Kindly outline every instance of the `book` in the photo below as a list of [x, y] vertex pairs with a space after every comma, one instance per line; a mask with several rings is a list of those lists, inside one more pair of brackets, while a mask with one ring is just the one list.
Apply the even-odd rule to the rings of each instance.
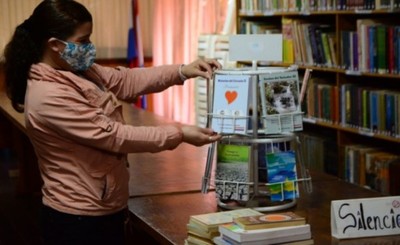
[[253, 209], [249, 208], [243, 208], [241, 209], [237, 209], [233, 210], [210, 213], [194, 215], [190, 216], [189, 223], [206, 232], [218, 231], [218, 226], [222, 224], [233, 222], [233, 218], [240, 217], [257, 215], [261, 215], [262, 213]]
[[261, 93], [263, 105], [263, 114], [267, 115], [291, 113], [299, 111], [299, 84], [298, 75], [297, 71], [291, 71], [289, 72], [276, 73], [266, 74], [260, 74], [259, 76], [261, 89]]
[[335, 67], [337, 67], [338, 64], [336, 56], [336, 38], [334, 33], [329, 33], [328, 36], [328, 40], [329, 50], [331, 54], [330, 54], [332, 61], [332, 65]]
[[322, 47], [323, 49], [325, 60], [325, 65], [328, 65], [326, 66], [331, 67], [333, 62], [332, 61], [331, 53], [329, 43], [329, 33], [325, 32], [321, 32]]
[[271, 201], [275, 201], [292, 200], [299, 196], [297, 181], [297, 172], [295, 151], [291, 150], [289, 151], [275, 152], [267, 154], [267, 166], [268, 186], [270, 193], [271, 197]]
[[217, 197], [224, 200], [236, 200], [245, 201], [249, 200], [250, 165], [250, 154], [251, 150], [250, 146], [244, 145], [238, 145], [218, 143], [217, 148], [217, 157], [215, 175], [215, 189]]
[[374, 152], [379, 151], [379, 148], [364, 146], [359, 149], [359, 156], [358, 163], [357, 163], [359, 167], [359, 180], [358, 184], [361, 186], [365, 186], [366, 182], [366, 154]]
[[212, 110], [211, 128], [216, 132], [223, 134], [246, 134], [247, 130], [247, 126], [249, 109], [249, 91], [251, 76], [249, 75], [230, 75], [216, 74], [214, 81], [214, 88]]
[[189, 235], [193, 235], [194, 236], [203, 238], [207, 239], [211, 239], [214, 237], [219, 235], [219, 232], [216, 230], [206, 231], [208, 230], [203, 230], [202, 227], [198, 226], [197, 224], [189, 223], [187, 225], [187, 230]]
[[286, 63], [290, 64], [294, 63], [294, 44], [293, 35], [294, 37], [293, 30], [293, 23], [292, 25], [293, 20], [289, 18], [282, 18], [282, 23], [283, 53], [283, 62]]
[[[220, 236], [213, 238], [213, 242], [217, 245], [260, 245], [277, 244], [270, 241], [260, 240], [262, 241], [243, 242], [240, 243], [227, 238]], [[309, 239], [301, 240], [290, 242], [279, 243], [279, 245], [312, 245], [314, 244], [314, 240], [311, 238]]]
[[309, 224], [300, 225], [296, 226], [283, 227], [262, 229], [250, 230], [245, 230], [241, 228], [235, 223], [229, 223], [219, 226], [219, 231], [222, 236], [225, 240], [232, 241], [240, 242], [241, 243], [245, 242], [264, 241], [264, 244], [272, 244], [289, 242], [301, 240], [311, 239], [311, 232]]
[[245, 230], [264, 229], [268, 228], [285, 227], [289, 226], [302, 225], [307, 223], [305, 217], [300, 216], [293, 212], [288, 211], [290, 212], [275, 213], [244, 217], [234, 218], [234, 223]]
[[384, 194], [387, 194], [387, 187], [390, 180], [388, 180], [388, 163], [393, 160], [400, 157], [391, 153], [380, 151], [374, 152], [366, 153], [365, 158], [365, 177], [366, 185], [365, 187], [376, 190]]
[[385, 25], [377, 25], [376, 28], [376, 39], [377, 65], [377, 72], [381, 74], [384, 74], [388, 72], [387, 61], [387, 49], [386, 51], [387, 43], [387, 36], [386, 34], [387, 30], [387, 26]]
[[309, 79], [310, 81], [312, 69], [307, 68], [304, 75], [300, 92], [300, 94], [299, 101], [300, 107], [302, 103], [306, 93], [308, 83]]
[[265, 143], [258, 143], [257, 145], [258, 151], [257, 149], [258, 157], [258, 177], [259, 183], [266, 183], [268, 182], [267, 177], [267, 155], [268, 153], [285, 151], [291, 150], [293, 146], [292, 146], [290, 142], [278, 142], [272, 143], [269, 142]]
[[369, 52], [368, 55], [367, 67], [369, 68], [369, 72], [377, 72], [377, 57], [378, 59], [377, 52], [377, 37], [376, 33], [377, 27], [374, 25], [372, 25], [367, 27], [368, 37], [368, 47], [369, 45], [368, 52]]
[[313, 51], [312, 47], [314, 47], [313, 45], [313, 41], [310, 36], [309, 33], [310, 26], [312, 26], [312, 23], [302, 23], [299, 32], [300, 30], [300, 37], [302, 41], [303, 39], [303, 43], [301, 46], [301, 50], [302, 54], [304, 57], [303, 62], [304, 60], [307, 65], [315, 65], [317, 62], [317, 60], [315, 60], [313, 55]]
[[359, 150], [362, 145], [352, 144], [348, 144], [350, 145], [345, 145], [344, 149], [345, 157], [345, 166], [344, 179], [349, 182], [352, 183], [358, 183], [358, 181], [355, 181], [356, 177], [355, 176], [359, 173], [358, 169], [359, 165], [357, 154]]
[[214, 243], [213, 244], [212, 240], [202, 238], [195, 235], [189, 234], [185, 241], [187, 244], [192, 245], [213, 245]]
[[374, 179], [375, 185], [375, 189], [381, 193], [385, 195], [389, 195], [390, 181], [390, 177], [389, 166], [392, 161], [399, 158], [399, 156], [391, 153], [386, 154], [388, 155], [379, 155], [373, 160], [375, 160], [374, 165], [375, 163], [375, 170], [377, 174], [375, 180]]
[[315, 24], [312, 23], [307, 26], [307, 32], [304, 34], [308, 36], [310, 41], [311, 54], [315, 65], [319, 64], [320, 66], [322, 63], [321, 56], [319, 56], [319, 50], [317, 41], [316, 36], [317, 38], [316, 31], [319, 25]]
[[369, 40], [369, 36], [368, 29], [369, 27], [377, 24], [379, 22], [375, 19], [357, 19], [356, 24], [357, 25], [358, 41], [359, 50], [360, 71], [365, 72], [369, 71], [370, 70], [369, 63], [369, 59], [371, 54], [369, 49], [371, 48], [371, 40]]
[[378, 109], [379, 111], [378, 104], [378, 94], [379, 92], [372, 90], [369, 93], [369, 97], [370, 104], [369, 102], [370, 110], [370, 128], [372, 132], [377, 132], [378, 130]]
[[369, 94], [370, 90], [365, 88], [362, 91], [362, 128], [366, 130], [369, 130], [370, 126], [370, 105]]
[[351, 69], [351, 55], [350, 57], [351, 51], [350, 53], [351, 45], [351, 38], [352, 32], [347, 30], [342, 30], [340, 34], [341, 34], [340, 43], [341, 50], [340, 51], [341, 63], [342, 65], [346, 70]]
[[263, 74], [259, 74], [260, 98], [261, 102], [262, 116], [264, 123], [264, 132], [267, 134], [272, 134], [302, 130], [302, 118], [299, 100], [299, 80], [297, 71], [286, 71], [277, 73]]
[[397, 93], [389, 91], [385, 91], [384, 98], [385, 96], [385, 104], [386, 106], [385, 111], [386, 121], [385, 119], [386, 124], [385, 126], [385, 130], [388, 135], [393, 136], [395, 135], [395, 116], [396, 112], [395, 103], [395, 98]]

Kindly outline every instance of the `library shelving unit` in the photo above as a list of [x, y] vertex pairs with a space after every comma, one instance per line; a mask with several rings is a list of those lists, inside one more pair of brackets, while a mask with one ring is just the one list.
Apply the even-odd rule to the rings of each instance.
[[[307, 194], [312, 191], [311, 178], [303, 160], [299, 138], [293, 132], [303, 130], [302, 113], [298, 103], [299, 87], [297, 66], [287, 67], [259, 67], [255, 66], [248, 68], [239, 68], [225, 69], [216, 71], [214, 79], [208, 81], [208, 127], [212, 127], [216, 131], [223, 134], [223, 138], [209, 147], [206, 168], [203, 181], [202, 191], [206, 193], [210, 185], [214, 184], [219, 206], [225, 209], [233, 209], [245, 207], [250, 207], [260, 211], [275, 211], [289, 208], [296, 205], [296, 200], [299, 196], [299, 181]], [[277, 98], [273, 101], [280, 101], [286, 97], [285, 105], [271, 106], [280, 109], [284, 107], [286, 111], [265, 113], [266, 102], [260, 98], [266, 97], [266, 91], [270, 91], [269, 98]], [[237, 99], [241, 96], [240, 103], [228, 108], [225, 100], [229, 100], [227, 93], [235, 93], [238, 91]], [[216, 100], [224, 101], [219, 108]], [[212, 174], [213, 162], [215, 163], [214, 176]], [[244, 115], [235, 113], [243, 109]], [[273, 93], [274, 88], [280, 92]], [[285, 87], [284, 91], [279, 89]], [[243, 98], [248, 102], [243, 102]]]
[[[348, 177], [349, 173], [360, 170], [349, 170], [347, 150], [347, 145], [364, 145], [396, 154], [400, 146], [400, 17], [400, 0], [360, 0], [313, 1], [309, 0], [297, 1], [288, 0], [280, 1], [257, 1], [237, 0], [237, 34], [253, 34], [273, 32], [280, 32], [283, 36], [283, 63], [268, 64], [282, 67], [297, 63], [301, 74], [306, 68], [313, 69], [312, 76], [307, 86], [307, 97], [304, 109], [304, 133], [317, 134], [325, 141], [329, 139], [337, 146], [327, 149], [336, 160], [321, 168], [321, 170], [353, 182], [353, 176]], [[389, 172], [389, 178], [399, 178], [395, 174]], [[382, 192], [396, 194], [393, 189]], [[355, 184], [365, 185], [365, 183], [354, 181]], [[244, 66], [249, 65], [243, 62]]]

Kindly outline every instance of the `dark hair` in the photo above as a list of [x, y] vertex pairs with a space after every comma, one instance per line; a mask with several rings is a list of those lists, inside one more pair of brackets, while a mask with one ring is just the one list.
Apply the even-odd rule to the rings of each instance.
[[73, 35], [77, 27], [86, 22], [92, 22], [92, 17], [89, 11], [81, 4], [72, 0], [44, 0], [35, 8], [31, 16], [16, 28], [11, 41], [7, 44], [4, 52], [5, 64], [5, 79], [8, 97], [10, 98], [14, 109], [23, 113], [23, 109], [29, 71], [32, 64], [37, 63], [41, 60], [47, 40], [52, 37], [64, 40]]

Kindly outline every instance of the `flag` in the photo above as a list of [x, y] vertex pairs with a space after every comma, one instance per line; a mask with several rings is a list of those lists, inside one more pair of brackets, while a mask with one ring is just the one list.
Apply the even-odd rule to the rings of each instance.
[[[138, 0], [131, 0], [131, 4], [129, 18], [130, 26], [129, 24], [128, 37], [127, 60], [130, 68], [139, 67], [144, 67], [144, 58], [141, 32], [139, 16]], [[137, 107], [145, 109], [146, 107], [146, 96], [143, 95], [138, 98], [135, 104]]]

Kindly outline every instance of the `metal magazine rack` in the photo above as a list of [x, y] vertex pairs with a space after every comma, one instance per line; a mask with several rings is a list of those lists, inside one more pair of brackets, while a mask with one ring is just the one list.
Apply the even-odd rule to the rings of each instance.
[[[202, 192], [206, 193], [211, 186], [215, 188], [219, 207], [226, 209], [233, 209], [245, 207], [250, 207], [260, 211], [275, 211], [289, 208], [294, 206], [299, 195], [299, 187], [304, 188], [306, 194], [312, 192], [311, 178], [304, 162], [301, 150], [301, 145], [295, 131], [302, 131], [302, 113], [300, 108], [299, 93], [300, 95], [297, 67], [293, 66], [288, 68], [276, 67], [263, 67], [257, 68], [253, 63], [253, 68], [240, 68], [216, 71], [214, 79], [208, 81], [208, 106], [207, 125], [223, 135], [221, 140], [210, 145], [209, 147], [205, 172], [203, 179]], [[221, 88], [216, 82], [223, 82], [224, 79], [238, 82], [237, 91], [248, 96], [235, 107], [219, 109], [216, 100], [224, 101]], [[233, 83], [229, 83], [229, 89], [225, 91], [225, 99], [234, 89]], [[235, 91], [233, 98], [240, 98]], [[279, 86], [280, 93], [274, 92]], [[276, 105], [283, 102], [287, 103], [284, 105]], [[284, 110], [291, 106], [292, 110]], [[287, 90], [283, 96], [284, 88]], [[243, 81], [244, 85], [238, 83]]]

